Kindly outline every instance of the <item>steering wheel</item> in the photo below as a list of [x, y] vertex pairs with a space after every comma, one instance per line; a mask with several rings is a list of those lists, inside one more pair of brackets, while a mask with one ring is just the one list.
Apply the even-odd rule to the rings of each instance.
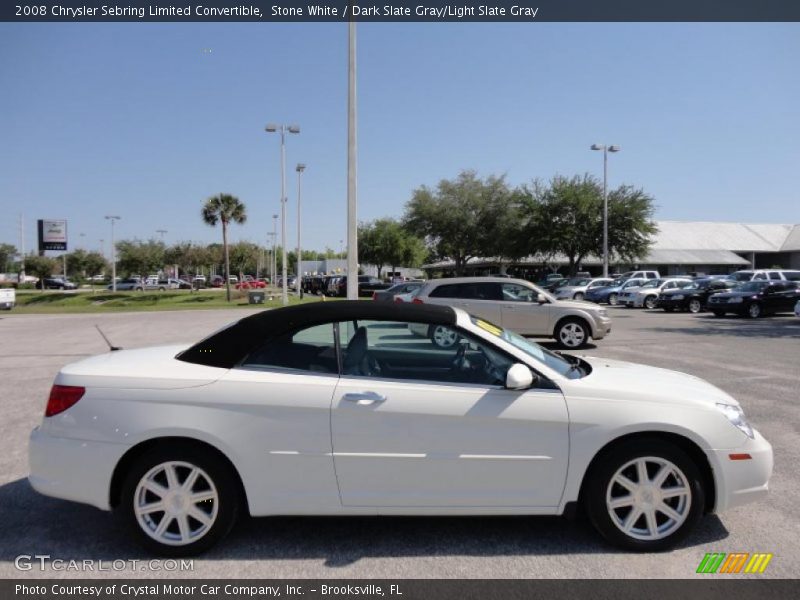
[[455, 372], [459, 372], [464, 370], [470, 366], [466, 358], [466, 354], [467, 344], [459, 344], [458, 349], [454, 358], [451, 364], [452, 364], [451, 370]]

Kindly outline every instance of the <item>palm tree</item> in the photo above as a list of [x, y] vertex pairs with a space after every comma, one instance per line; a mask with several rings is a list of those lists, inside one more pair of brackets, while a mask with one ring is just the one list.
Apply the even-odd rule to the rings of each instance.
[[214, 227], [218, 222], [222, 222], [223, 246], [224, 250], [226, 297], [229, 303], [231, 299], [230, 292], [230, 272], [229, 253], [227, 235], [227, 228], [229, 223], [234, 222], [242, 225], [246, 220], [246, 212], [245, 205], [236, 197], [229, 194], [220, 194], [206, 200], [201, 212], [204, 223]]

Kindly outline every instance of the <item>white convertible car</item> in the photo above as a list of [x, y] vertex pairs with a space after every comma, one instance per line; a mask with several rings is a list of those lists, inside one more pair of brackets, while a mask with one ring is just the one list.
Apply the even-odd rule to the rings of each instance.
[[[270, 310], [243, 319], [192, 346], [171, 346], [112, 352], [65, 366], [56, 377], [41, 425], [32, 432], [30, 442], [30, 483], [43, 494], [119, 511], [137, 537], [153, 552], [170, 556], [197, 554], [225, 537], [240, 512], [261, 515], [561, 515], [584, 509], [599, 532], [611, 542], [631, 550], [654, 551], [670, 547], [689, 532], [705, 512], [720, 511], [764, 497], [773, 465], [772, 448], [747, 422], [735, 398], [691, 375], [618, 361], [557, 354], [504, 329], [447, 306], [341, 301]], [[457, 330], [461, 342], [445, 350], [408, 332], [409, 323], [441, 325]]]

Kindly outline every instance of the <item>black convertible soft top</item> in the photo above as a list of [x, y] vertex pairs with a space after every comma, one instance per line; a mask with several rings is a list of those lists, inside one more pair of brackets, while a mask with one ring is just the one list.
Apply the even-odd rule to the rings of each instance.
[[251, 352], [270, 340], [293, 331], [320, 324], [352, 320], [403, 321], [422, 323], [431, 323], [454, 326], [456, 322], [456, 313], [452, 307], [428, 304], [393, 303], [351, 300], [309, 303], [264, 311], [244, 318], [224, 329], [206, 338], [177, 355], [177, 360], [221, 368], [231, 368]]

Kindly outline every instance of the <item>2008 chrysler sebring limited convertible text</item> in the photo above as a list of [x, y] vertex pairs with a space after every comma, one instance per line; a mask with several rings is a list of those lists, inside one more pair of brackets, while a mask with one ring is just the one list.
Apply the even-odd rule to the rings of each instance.
[[[340, 301], [272, 310], [246, 317], [191, 347], [169, 346], [107, 353], [63, 367], [55, 379], [42, 424], [32, 432], [30, 443], [30, 482], [41, 493], [118, 511], [144, 545], [160, 555], [186, 555], [204, 551], [227, 534], [241, 511], [256, 515], [557, 515], [571, 512], [581, 503], [597, 530], [611, 542], [631, 550], [654, 551], [670, 547], [689, 532], [705, 512], [725, 510], [764, 497], [773, 465], [771, 446], [746, 421], [737, 400], [701, 379], [681, 373], [612, 360], [555, 354], [511, 332], [447, 306]], [[444, 349], [409, 332], [410, 323], [447, 326], [458, 332], [459, 343]]]

